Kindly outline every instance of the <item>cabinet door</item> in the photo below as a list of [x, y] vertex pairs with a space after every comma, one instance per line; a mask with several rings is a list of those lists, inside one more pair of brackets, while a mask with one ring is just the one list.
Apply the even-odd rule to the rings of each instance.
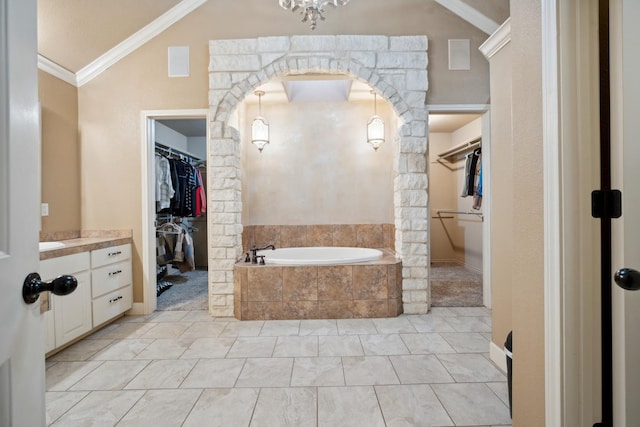
[[51, 351], [56, 348], [55, 335], [55, 322], [53, 312], [53, 302], [51, 299], [52, 296], [49, 296], [50, 299], [51, 309], [42, 314], [42, 318], [45, 325], [45, 339], [46, 337], [45, 346], [45, 354]]
[[92, 328], [91, 298], [90, 279], [90, 275], [88, 271], [74, 274], [78, 282], [78, 288], [72, 293], [62, 297], [52, 296], [55, 328], [55, 345], [58, 347], [87, 332]]

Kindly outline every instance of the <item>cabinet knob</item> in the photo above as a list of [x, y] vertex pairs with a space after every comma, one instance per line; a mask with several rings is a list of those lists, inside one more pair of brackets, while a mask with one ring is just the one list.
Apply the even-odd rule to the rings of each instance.
[[108, 256], [112, 257], [110, 256], [116, 256], [122, 254], [122, 251], [116, 251], [114, 252], [110, 252], [109, 251]]
[[55, 295], [61, 296], [70, 294], [77, 288], [78, 284], [77, 280], [74, 276], [68, 275], [62, 275], [50, 282], [43, 282], [39, 274], [37, 273], [30, 273], [26, 278], [24, 282], [22, 291], [23, 299], [27, 304], [32, 304], [37, 301], [41, 292], [51, 291]]

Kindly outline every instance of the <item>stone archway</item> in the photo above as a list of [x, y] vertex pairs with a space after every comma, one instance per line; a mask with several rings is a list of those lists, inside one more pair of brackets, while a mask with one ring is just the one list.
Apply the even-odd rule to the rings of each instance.
[[427, 150], [428, 118], [425, 102], [427, 87], [427, 38], [423, 36], [290, 36], [210, 41], [210, 84], [209, 99], [211, 114], [209, 150], [208, 220], [209, 240], [209, 312], [215, 316], [233, 316], [234, 286], [233, 266], [242, 253], [242, 213], [240, 175], [240, 135], [236, 129], [228, 125], [230, 115], [249, 93], [261, 84], [279, 76], [314, 73], [347, 75], [369, 84], [391, 105], [400, 120], [398, 149], [395, 155], [394, 201], [395, 249], [403, 264], [403, 304], [405, 313], [426, 313], [428, 309], [429, 231], [426, 154]]

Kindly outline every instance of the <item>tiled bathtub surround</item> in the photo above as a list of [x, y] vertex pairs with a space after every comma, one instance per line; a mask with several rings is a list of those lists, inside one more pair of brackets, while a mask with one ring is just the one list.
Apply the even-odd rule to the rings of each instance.
[[402, 264], [391, 251], [385, 251], [385, 256], [380, 260], [374, 262], [346, 265], [308, 266], [263, 266], [246, 263], [238, 263], [234, 270], [234, 313], [236, 318], [244, 320], [295, 319], [334, 319], [387, 317], [395, 317], [402, 313]]
[[409, 36], [393, 37], [383, 36], [321, 35], [317, 36], [290, 36], [210, 41], [209, 98], [211, 116], [208, 167], [210, 180], [208, 227], [210, 234], [209, 270], [210, 284], [210, 312], [215, 316], [232, 316], [234, 308], [234, 264], [243, 253], [240, 135], [237, 129], [229, 124], [233, 111], [261, 84], [278, 77], [311, 73], [346, 75], [368, 84], [390, 104], [398, 118], [397, 151], [394, 155], [394, 201], [395, 249], [402, 261], [404, 311], [408, 313], [426, 313], [428, 309], [428, 215], [426, 166], [428, 114], [425, 104], [427, 87], [428, 44], [426, 36]]
[[325, 246], [334, 247], [338, 246], [372, 248], [388, 248], [395, 251], [394, 240], [395, 230], [393, 224], [338, 224], [336, 225], [300, 225], [296, 226], [280, 225], [260, 225], [244, 226], [243, 231], [243, 247], [245, 251], [254, 246], [262, 246], [273, 243], [277, 248], [298, 247], [312, 247]]

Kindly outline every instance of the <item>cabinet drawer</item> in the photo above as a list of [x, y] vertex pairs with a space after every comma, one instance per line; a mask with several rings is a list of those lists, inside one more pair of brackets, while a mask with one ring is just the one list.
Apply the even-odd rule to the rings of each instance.
[[132, 307], [132, 286], [127, 286], [113, 292], [93, 300], [92, 304], [93, 322], [94, 327], [95, 327], [119, 315]]
[[63, 274], [72, 274], [87, 270], [90, 268], [90, 257], [89, 252], [84, 252], [75, 254], [63, 256], [46, 260], [40, 261], [40, 274], [43, 281], [49, 281]]
[[92, 270], [92, 275], [91, 279], [92, 287], [92, 298], [95, 298], [123, 287], [124, 286], [132, 284], [132, 269], [130, 260], [127, 260], [95, 269]]
[[123, 245], [115, 246], [92, 251], [91, 252], [91, 267], [94, 268], [131, 258], [131, 244], [125, 244]]

